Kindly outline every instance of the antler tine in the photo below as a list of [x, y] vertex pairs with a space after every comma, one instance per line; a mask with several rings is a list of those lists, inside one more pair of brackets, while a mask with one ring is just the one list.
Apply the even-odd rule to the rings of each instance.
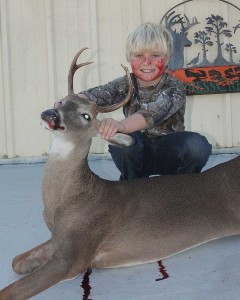
[[129, 86], [128, 93], [125, 99], [119, 103], [114, 104], [110, 106], [104, 107], [97, 106], [97, 112], [103, 113], [106, 112], [111, 112], [116, 110], [120, 108], [126, 104], [130, 101], [133, 90], [133, 85], [132, 81], [131, 76], [127, 67], [121, 64], [121, 65], [125, 71], [128, 79]]
[[79, 57], [84, 50], [88, 49], [90, 48], [86, 47], [78, 51], [73, 60], [70, 67], [68, 75], [68, 94], [74, 94], [73, 83], [73, 78], [76, 71], [78, 69], [86, 65], [93, 63], [94, 62], [89, 62], [78, 64], [77, 65], [77, 61]]
[[192, 27], [197, 24], [201, 24], [197, 21], [197, 19], [195, 16], [192, 20], [192, 21], [191, 23], [189, 19], [186, 15], [185, 13], [184, 15], [185, 19], [187, 22], [186, 21], [186, 26], [183, 26], [183, 23], [182, 26], [182, 31], [186, 32], [187, 31]]

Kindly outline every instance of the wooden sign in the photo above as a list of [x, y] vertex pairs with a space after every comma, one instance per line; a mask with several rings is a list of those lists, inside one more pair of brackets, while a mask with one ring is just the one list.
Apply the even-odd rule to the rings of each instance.
[[175, 70], [169, 70], [170, 74], [179, 79], [184, 83], [187, 95], [199, 95], [208, 94], [229, 93], [233, 93], [240, 92], [240, 65], [231, 65], [227, 66], [206, 67], [192, 68], [186, 68]]

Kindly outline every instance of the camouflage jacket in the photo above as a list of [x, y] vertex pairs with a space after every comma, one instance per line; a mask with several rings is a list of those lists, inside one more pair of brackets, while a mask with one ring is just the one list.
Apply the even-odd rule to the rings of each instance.
[[[144, 87], [139, 86], [135, 77], [133, 74], [131, 74], [134, 85], [134, 90], [130, 102], [122, 108], [126, 118], [136, 112], [142, 115], [145, 119], [147, 123], [147, 128], [142, 132], [151, 137], [167, 134], [179, 131], [184, 131], [184, 118], [186, 99], [183, 83], [165, 72], [160, 82], [156, 86]], [[126, 76], [123, 76], [112, 81], [104, 85], [86, 90], [80, 93], [86, 95], [90, 101], [95, 101], [98, 106], [105, 106], [120, 102], [126, 97], [128, 90], [128, 81]]]

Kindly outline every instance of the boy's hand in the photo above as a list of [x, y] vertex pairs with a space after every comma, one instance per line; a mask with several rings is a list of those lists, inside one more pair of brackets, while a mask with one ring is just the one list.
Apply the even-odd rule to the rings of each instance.
[[109, 118], [107, 119], [103, 119], [100, 123], [99, 131], [102, 138], [107, 140], [108, 139], [116, 134], [116, 132], [124, 132], [124, 126], [119, 122], [113, 119]]

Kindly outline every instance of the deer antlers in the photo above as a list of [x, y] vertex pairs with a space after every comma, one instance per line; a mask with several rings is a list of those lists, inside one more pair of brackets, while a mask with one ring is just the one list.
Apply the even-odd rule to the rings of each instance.
[[[174, 15], [176, 11], [172, 11], [167, 17], [166, 15], [166, 26], [169, 31], [173, 32], [174, 31], [172, 28], [175, 26], [173, 25], [180, 24], [181, 26], [181, 31], [183, 34], [189, 30], [192, 27], [198, 24], [200, 24], [195, 16], [192, 20], [192, 22], [190, 22], [189, 18], [188, 18], [185, 13], [182, 17], [181, 13]], [[176, 29], [174, 30], [176, 31]]]
[[105, 112], [110, 112], [114, 111], [128, 103], [130, 101], [133, 90], [133, 86], [131, 76], [129, 72], [128, 68], [121, 64], [121, 65], [125, 71], [128, 79], [129, 87], [128, 93], [126, 98], [120, 102], [112, 105], [111, 106], [103, 107], [97, 107], [97, 111], [102, 113]]
[[[97, 112], [102, 112], [100, 113], [107, 112], [111, 112], [118, 109], [119, 108], [126, 104], [130, 101], [133, 90], [133, 86], [131, 76], [127, 67], [121, 65], [125, 71], [128, 79], [129, 87], [128, 93], [125, 99], [118, 103], [105, 107], [101, 107], [97, 106]], [[89, 49], [86, 47], [78, 51], [73, 60], [70, 67], [68, 75], [68, 92], [69, 96], [74, 94], [73, 83], [73, 78], [76, 71], [78, 69], [86, 65], [93, 63], [94, 62], [87, 62], [79, 64], [77, 64], [77, 61], [79, 57], [84, 50]]]
[[70, 67], [68, 75], [68, 93], [69, 95], [74, 94], [73, 85], [73, 78], [76, 71], [78, 69], [86, 65], [93, 63], [94, 62], [89, 62], [78, 64], [77, 65], [77, 61], [79, 57], [84, 50], [89, 49], [86, 47], [78, 51], [73, 60]]

